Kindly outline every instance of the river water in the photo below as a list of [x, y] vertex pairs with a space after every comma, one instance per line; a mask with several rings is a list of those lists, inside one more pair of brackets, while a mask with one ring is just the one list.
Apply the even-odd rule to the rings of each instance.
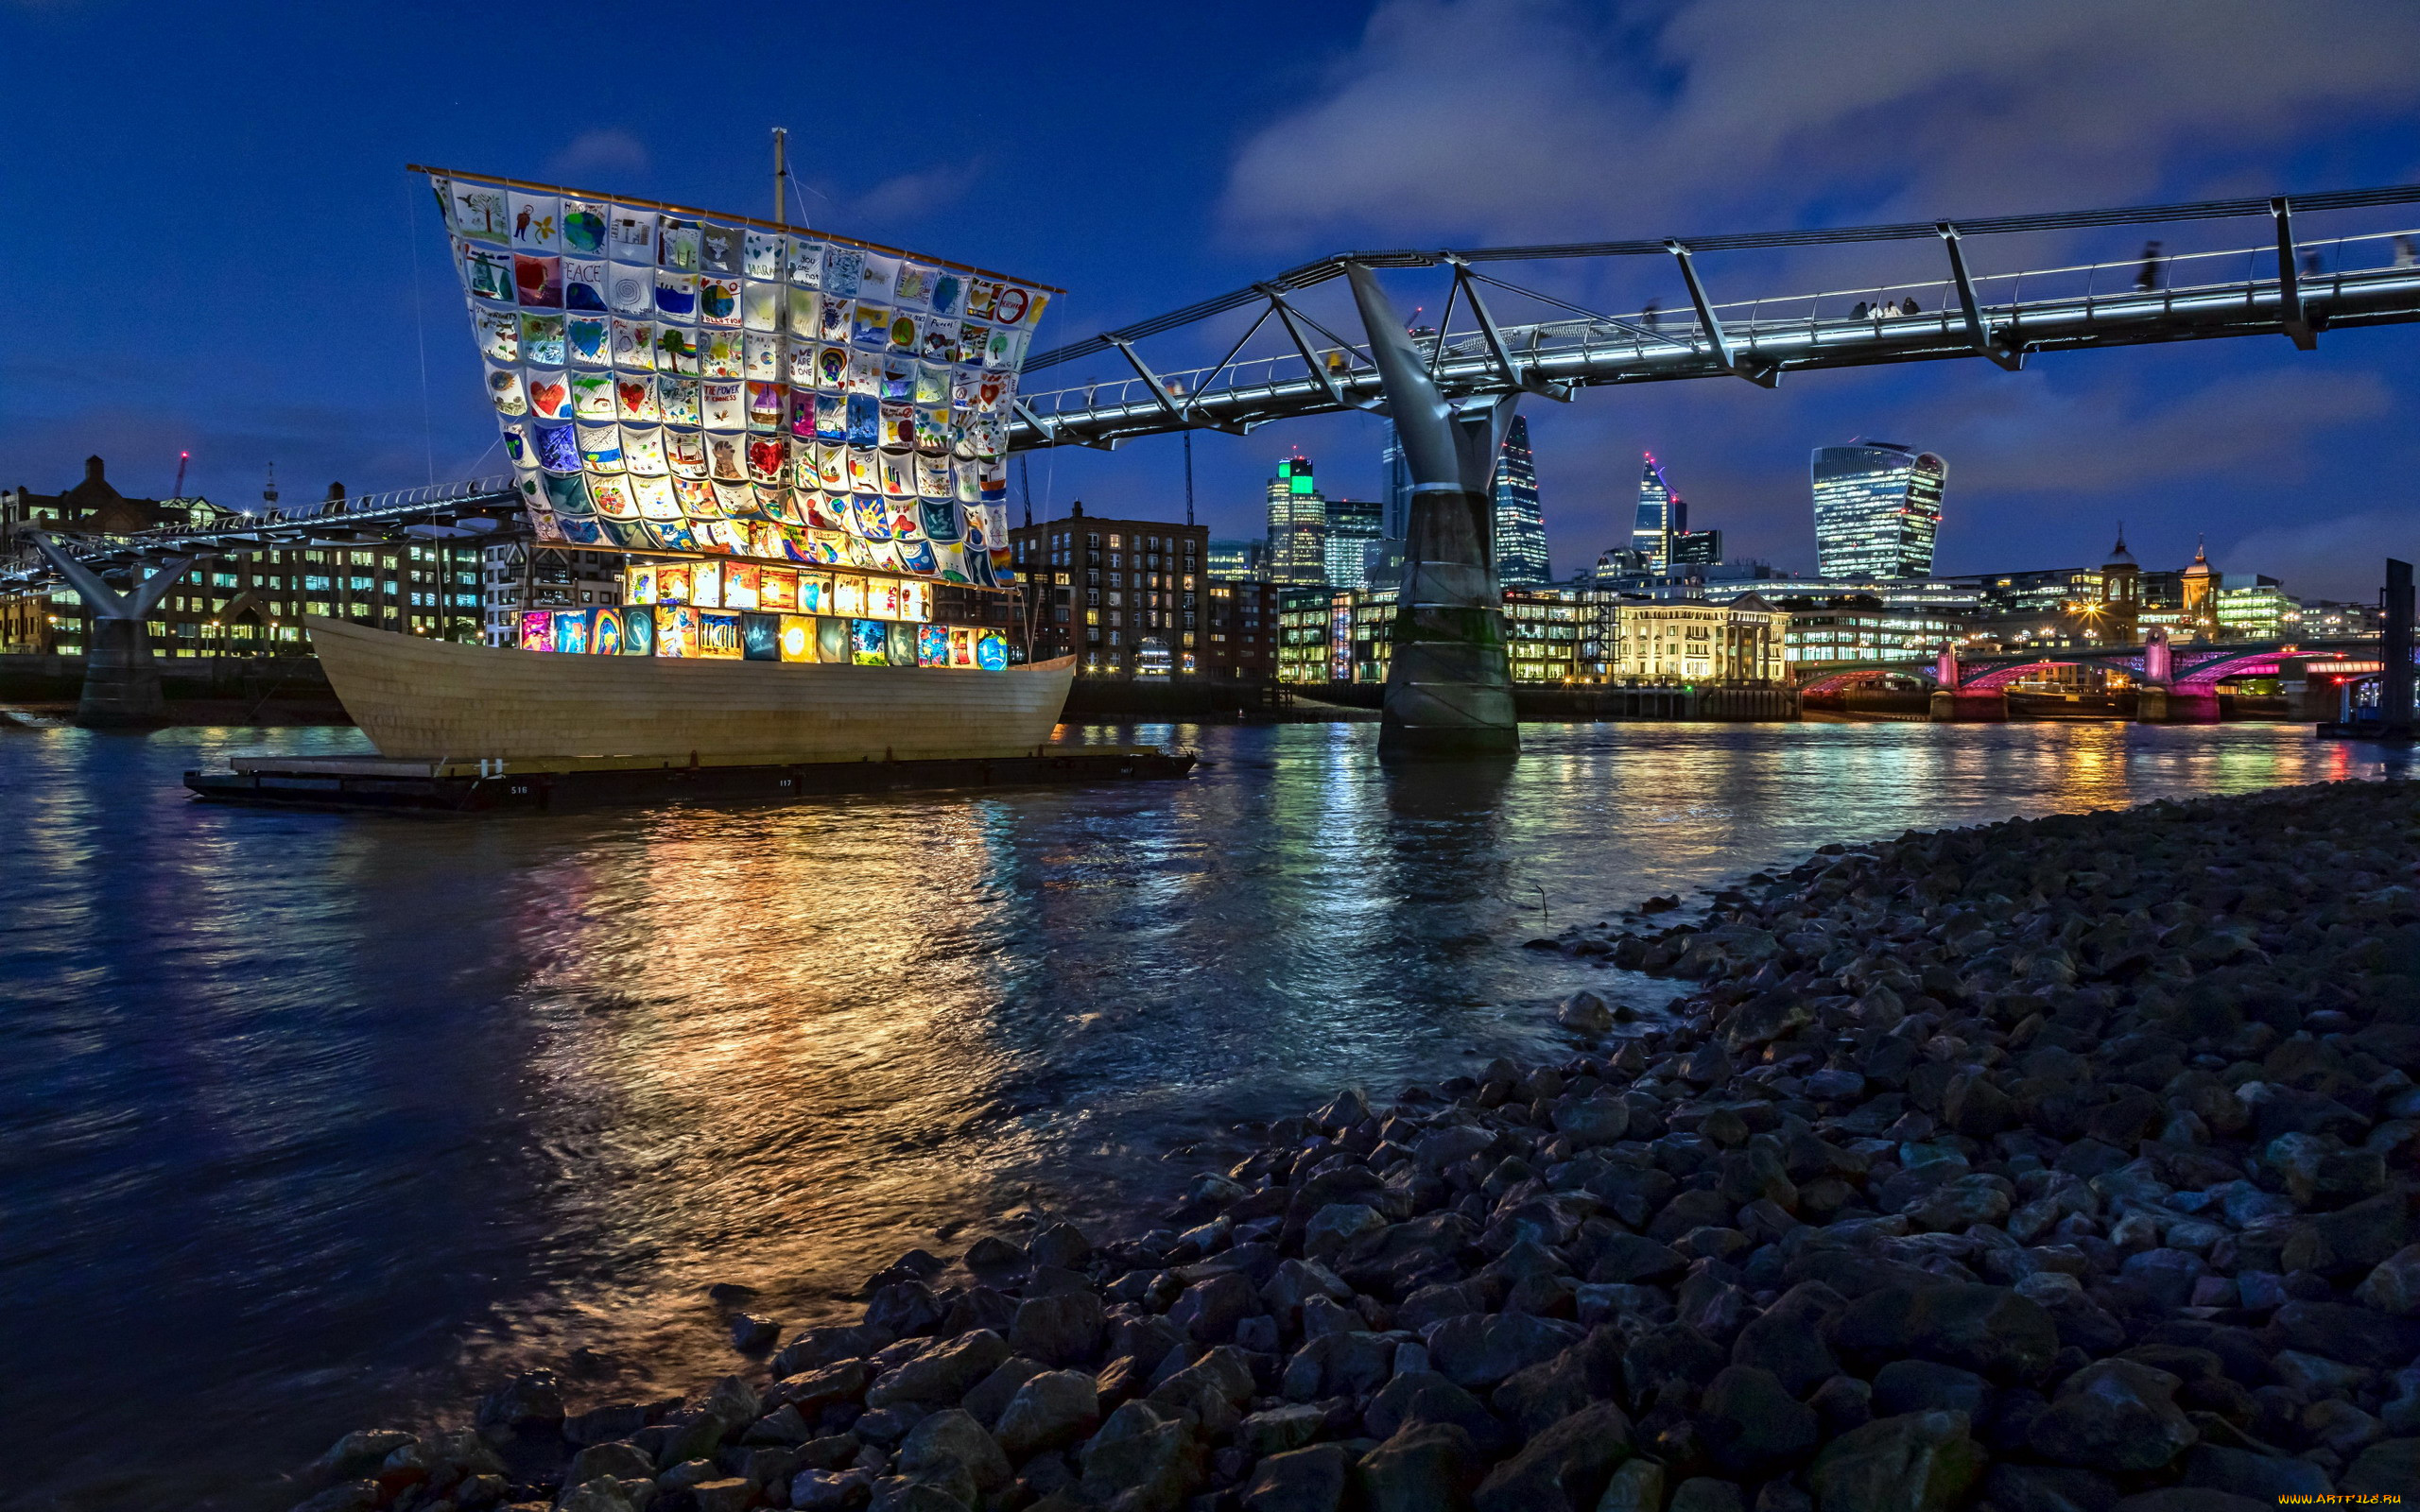
[[176, 775], [235, 750], [362, 749], [353, 730], [178, 730], [139, 737], [0, 727], [0, 1379], [12, 1432], [0, 1505], [117, 1512], [285, 1506], [295, 1495], [272, 1481], [348, 1430], [452, 1407], [511, 1368], [583, 1358], [595, 1393], [673, 1393], [736, 1366], [703, 1288], [729, 1280], [763, 1288], [761, 1309], [792, 1323], [838, 1312], [861, 1279], [914, 1244], [953, 1255], [985, 1228], [1039, 1209], [1110, 1228], [1217, 1159], [1231, 1124], [1303, 1110], [1349, 1082], [1384, 1092], [1552, 1044], [1551, 1002], [1582, 982], [1651, 1007], [1668, 987], [1517, 948], [1540, 931], [1802, 856], [1825, 841], [2177, 795], [2379, 774], [2378, 756], [2285, 726], [1613, 725], [1531, 728], [1512, 768], [1381, 770], [1371, 724], [1066, 730], [1070, 738], [1176, 742], [1209, 763], [1184, 782], [484, 820], [272, 814], [191, 804]]

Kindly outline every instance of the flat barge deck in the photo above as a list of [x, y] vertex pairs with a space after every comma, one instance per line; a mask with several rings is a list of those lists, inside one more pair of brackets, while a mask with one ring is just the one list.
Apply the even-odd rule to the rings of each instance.
[[374, 756], [234, 757], [227, 769], [185, 772], [183, 784], [200, 799], [246, 805], [326, 810], [383, 810], [429, 813], [547, 812], [684, 801], [778, 802], [825, 796], [893, 791], [1093, 783], [1184, 778], [1196, 765], [1196, 755], [1133, 747], [1045, 747], [1028, 756], [843, 763], [695, 765], [666, 763], [659, 759], [601, 757], [540, 760], [399, 760]]

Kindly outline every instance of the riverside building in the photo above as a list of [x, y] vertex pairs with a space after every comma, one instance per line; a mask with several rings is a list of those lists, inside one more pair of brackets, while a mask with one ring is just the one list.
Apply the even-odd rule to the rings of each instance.
[[[444, 640], [477, 642], [482, 634], [481, 547], [471, 542], [331, 546], [258, 552], [199, 561], [164, 594], [146, 626], [156, 656], [171, 659], [308, 655], [305, 615], [337, 618], [381, 629]], [[102, 459], [88, 457], [84, 481], [60, 495], [37, 495], [22, 488], [0, 495], [0, 534], [11, 538], [26, 529], [112, 536], [168, 526], [199, 526], [237, 517], [237, 512], [198, 498], [164, 500], [128, 499], [107, 482]], [[71, 589], [0, 599], [0, 651], [81, 655], [89, 644], [89, 612]], [[343, 485], [334, 484], [327, 502], [343, 501]]]
[[1133, 676], [1148, 667], [1194, 676], [1201, 667], [1201, 603], [1209, 547], [1207, 526], [1084, 515], [1079, 501], [1064, 519], [1011, 528], [1011, 549], [1026, 565], [1025, 610], [1032, 626], [1029, 655], [1035, 662], [1074, 654], [1084, 676]]
[[1821, 576], [1926, 577], [1931, 574], [1946, 470], [1944, 458], [1895, 443], [1879, 441], [1815, 449], [1809, 465]]

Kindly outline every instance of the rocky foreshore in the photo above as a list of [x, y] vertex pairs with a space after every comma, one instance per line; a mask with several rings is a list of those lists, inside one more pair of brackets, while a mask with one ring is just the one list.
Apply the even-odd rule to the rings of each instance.
[[760, 1362], [693, 1400], [567, 1409], [552, 1375], [523, 1376], [480, 1404], [476, 1429], [350, 1434], [313, 1468], [308, 1508], [448, 1512], [509, 1505], [596, 1512], [732, 1512], [760, 1506], [884, 1512], [2245, 1512], [2308, 1496], [2420, 1490], [2420, 786], [2342, 783], [1900, 837], [1752, 878], [1683, 924], [1677, 901], [1535, 945], [1696, 981], [1674, 1023], [1623, 1024], [1591, 993], [1562, 1009], [1576, 1052], [1557, 1066], [1494, 1065], [1374, 1107], [1357, 1091], [1266, 1129], [1249, 1159], [1199, 1179], [1148, 1233], [1098, 1244], [1063, 1222], [979, 1241], [954, 1263], [918, 1250], [870, 1280], [862, 1321], [794, 1333], [740, 1312], [734, 1341]]

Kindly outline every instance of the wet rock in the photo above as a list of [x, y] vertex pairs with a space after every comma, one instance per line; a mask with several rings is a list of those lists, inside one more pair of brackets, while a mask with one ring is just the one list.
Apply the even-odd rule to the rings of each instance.
[[2326, 1494], [2333, 1489], [2325, 1470], [2308, 1460], [2259, 1453], [2240, 1449], [2204, 1443], [2188, 1450], [2181, 1465], [2183, 1485], [2226, 1492], [2276, 1505], [2286, 1495]]
[[1882, 1418], [1929, 1410], [1962, 1412], [1978, 1420], [1992, 1393], [1989, 1382], [1973, 1372], [1924, 1360], [1900, 1360], [1885, 1366], [1873, 1378], [1873, 1412]]
[[1337, 1512], [1343, 1500], [1353, 1466], [1344, 1450], [1331, 1444], [1276, 1453], [1260, 1460], [1243, 1492], [1240, 1503], [1246, 1512]]
[[1820, 1439], [1821, 1423], [1817, 1412], [1797, 1400], [1770, 1370], [1735, 1365], [1720, 1371], [1704, 1390], [1698, 1411], [1702, 1434], [1720, 1469], [1747, 1480], [1759, 1480], [1795, 1462], [1813, 1451]]
[[1324, 1408], [1311, 1404], [1288, 1404], [1254, 1413], [1243, 1418], [1235, 1435], [1237, 1443], [1253, 1458], [1259, 1459], [1301, 1448], [1317, 1438], [1326, 1425], [1327, 1414]]
[[1915, 1288], [1894, 1285], [1880, 1288], [1851, 1303], [1832, 1321], [1829, 1343], [1845, 1359], [1879, 1363], [1910, 1356], [1936, 1361], [2001, 1380], [2031, 1380], [2048, 1368], [2060, 1345], [2059, 1330], [2041, 1306], [2007, 1288], [1951, 1283]]
[[1376, 1390], [1392, 1374], [1393, 1355], [1387, 1339], [1362, 1332], [1330, 1334], [1311, 1339], [1288, 1361], [1281, 1378], [1280, 1391], [1288, 1400], [1303, 1401], [1341, 1395], [1357, 1395]]
[[2420, 1351], [2420, 1320], [2387, 1317], [2364, 1308], [2328, 1302], [2292, 1300], [2280, 1307], [2272, 1319], [2271, 1332], [2282, 1346], [2372, 1369], [2392, 1369], [2411, 1361]]
[[1821, 1282], [1803, 1282], [1789, 1290], [1739, 1332], [1731, 1350], [1732, 1363], [1770, 1370], [1792, 1397], [1801, 1397], [1840, 1371], [1839, 1364], [1824, 1339], [1824, 1323], [1846, 1304], [1837, 1292]]
[[1748, 1512], [1740, 1487], [1734, 1482], [1704, 1476], [1685, 1479], [1673, 1491], [1670, 1504], [1671, 1512]]
[[881, 1409], [905, 1404], [933, 1405], [955, 1402], [1011, 1355], [1008, 1344], [997, 1334], [985, 1329], [962, 1335], [920, 1355], [874, 1383], [864, 1397], [870, 1408]]
[[521, 1374], [481, 1401], [476, 1419], [481, 1428], [496, 1427], [518, 1431], [543, 1430], [554, 1431], [565, 1417], [561, 1383], [551, 1371], [539, 1370]]
[[1509, 1314], [1496, 1316], [1470, 1315], [1452, 1317], [1435, 1326], [1427, 1340], [1434, 1367], [1459, 1384], [1471, 1388], [1493, 1387], [1520, 1370], [1552, 1358], [1583, 1336], [1575, 1325], [1528, 1314]]
[[1356, 1466], [1354, 1479], [1366, 1512], [1461, 1512], [1472, 1505], [1470, 1493], [1478, 1478], [1478, 1457], [1469, 1435], [1460, 1428], [1440, 1424], [1415, 1424], [1408, 1426], [1365, 1454]]
[[1205, 1455], [1192, 1430], [1183, 1421], [1166, 1417], [1144, 1402], [1128, 1402], [1115, 1410], [1083, 1449], [1080, 1486], [1085, 1499], [1101, 1503], [1115, 1503], [1126, 1512], [1175, 1512], [1203, 1479]]
[[743, 1313], [732, 1319], [731, 1333], [734, 1349], [744, 1355], [769, 1353], [779, 1340], [780, 1325], [776, 1320], [755, 1314]]
[[821, 1327], [805, 1330], [774, 1356], [769, 1368], [775, 1380], [819, 1370], [840, 1362], [867, 1357], [895, 1342], [899, 1335], [890, 1329], [864, 1325], [842, 1327]]
[[[950, 1488], [960, 1474], [969, 1479], [975, 1491], [988, 1491], [1006, 1485], [1011, 1478], [1011, 1461], [1001, 1446], [967, 1411], [953, 1407], [926, 1418], [903, 1440], [898, 1456], [898, 1470], [907, 1477]], [[960, 1496], [959, 1500], [973, 1503], [973, 1496]]]
[[2097, 1473], [2078, 1469], [2000, 1463], [1994, 1464], [1980, 1484], [1979, 1500], [2001, 1512], [2111, 1512], [2122, 1494], [2116, 1484]]
[[1928, 1412], [1877, 1419], [1829, 1443], [1817, 1454], [1807, 1477], [1819, 1512], [1941, 1512], [1959, 1503], [1982, 1476], [1987, 1455], [1971, 1436], [1969, 1420], [1960, 1412]]
[[1645, 1457], [1626, 1460], [1614, 1469], [1597, 1504], [1597, 1512], [1663, 1512], [1665, 1477], [1663, 1465]]
[[1040, 1373], [1023, 1383], [997, 1418], [992, 1435], [1004, 1452], [1019, 1461], [1036, 1452], [1070, 1447], [1092, 1435], [1102, 1420], [1096, 1380], [1077, 1370]]
[[2143, 1471], [2162, 1469], [2197, 1441], [2199, 1434], [2173, 1400], [2181, 1382], [2174, 1376], [2128, 1360], [2104, 1360], [2087, 1366], [2062, 1383], [2048, 1410], [2034, 1419], [2029, 1437], [2031, 1449], [2054, 1463], [2109, 1471]]
[[1621, 1233], [1611, 1236], [1589, 1267], [1588, 1279], [1591, 1283], [1664, 1284], [1678, 1279], [1687, 1268], [1687, 1259], [1668, 1246], [1634, 1234]]
[[414, 1434], [397, 1429], [356, 1430], [343, 1435], [309, 1467], [304, 1474], [315, 1481], [349, 1481], [377, 1468], [392, 1452], [414, 1441]]
[[1091, 1359], [1098, 1350], [1105, 1314], [1099, 1297], [1089, 1291], [1073, 1291], [1028, 1298], [1017, 1304], [1006, 1341], [1011, 1352], [1053, 1366], [1074, 1365]]
[[2395, 1494], [2410, 1498], [2413, 1486], [2420, 1486], [2420, 1437], [2406, 1437], [2378, 1442], [2366, 1448], [2338, 1480], [2337, 1489], [2340, 1493], [2366, 1495]]
[[2403, 1248], [2377, 1264], [2356, 1289], [2357, 1298], [2365, 1306], [2399, 1318], [2420, 1318], [2420, 1244]]
[[1315, 1262], [1329, 1260], [1361, 1238], [1387, 1228], [1387, 1218], [1371, 1206], [1357, 1203], [1339, 1203], [1322, 1207], [1307, 1223], [1303, 1239], [1305, 1258]]
[[1538, 1435], [1487, 1476], [1475, 1496], [1477, 1512], [1593, 1512], [1614, 1468], [1631, 1452], [1631, 1429], [1626, 1416], [1612, 1402], [1599, 1402], [1566, 1418]]

